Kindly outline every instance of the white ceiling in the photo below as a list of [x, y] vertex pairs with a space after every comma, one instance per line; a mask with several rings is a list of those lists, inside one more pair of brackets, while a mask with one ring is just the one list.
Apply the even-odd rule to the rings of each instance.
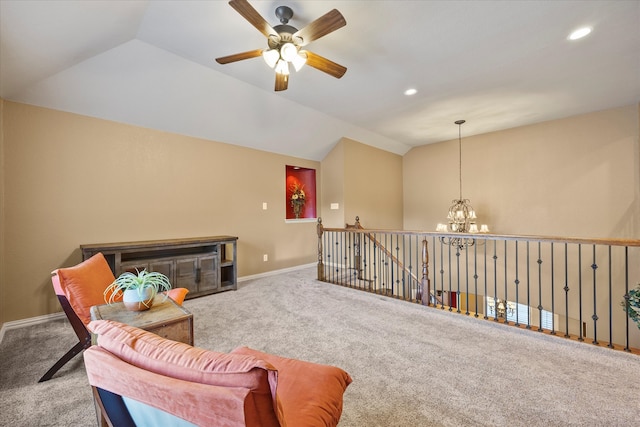
[[[463, 137], [640, 102], [640, 1], [354, 1], [249, 1], [273, 27], [278, 24], [274, 8], [283, 4], [293, 8], [294, 18], [288, 23], [299, 29], [330, 10], [339, 9], [348, 25], [312, 43], [306, 48], [349, 68], [344, 77], [339, 80], [308, 66], [291, 75], [287, 92], [273, 92], [275, 76], [260, 57], [220, 66], [213, 58], [266, 47], [266, 38], [224, 1], [34, 1], [0, 0], [0, 96], [5, 99], [320, 161], [343, 136], [402, 155], [412, 147], [457, 138], [456, 120], [464, 118]], [[566, 39], [571, 31], [586, 24], [594, 28], [591, 35], [573, 43]], [[419, 92], [410, 98], [402, 93], [410, 86]]]

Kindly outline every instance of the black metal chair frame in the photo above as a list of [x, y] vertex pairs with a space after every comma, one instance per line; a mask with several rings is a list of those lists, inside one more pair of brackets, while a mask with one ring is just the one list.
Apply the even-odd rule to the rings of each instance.
[[[91, 334], [88, 330], [85, 325], [77, 315], [71, 306], [65, 295], [57, 295], [58, 299], [63, 310], [71, 324], [72, 327], [77, 336], [79, 341], [66, 353], [40, 378], [38, 382], [43, 382], [52, 378], [55, 373], [74, 357], [85, 349], [89, 348], [92, 343]], [[52, 275], [52, 281], [60, 281], [55, 271]]]

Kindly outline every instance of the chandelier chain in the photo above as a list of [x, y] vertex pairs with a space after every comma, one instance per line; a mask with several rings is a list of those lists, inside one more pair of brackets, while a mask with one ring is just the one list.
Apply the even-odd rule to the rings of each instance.
[[462, 200], [462, 159], [461, 138], [461, 127], [462, 123], [459, 123], [459, 195], [460, 193], [459, 199]]

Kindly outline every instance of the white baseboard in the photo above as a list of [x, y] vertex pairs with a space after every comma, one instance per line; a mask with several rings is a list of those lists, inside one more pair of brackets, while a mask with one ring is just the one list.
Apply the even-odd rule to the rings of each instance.
[[0, 344], [4, 337], [5, 331], [13, 329], [16, 329], [32, 325], [44, 323], [55, 320], [66, 318], [65, 312], [59, 312], [57, 313], [49, 314], [30, 318], [7, 322], [2, 325], [2, 328], [0, 328]]
[[306, 269], [317, 265], [317, 263], [313, 263], [307, 264], [276, 270], [270, 271], [253, 275], [240, 277], [238, 279], [238, 283], [250, 280], [267, 277], [289, 272]]
[[[30, 318], [7, 322], [3, 324], [0, 330], [0, 344], [4, 337], [5, 331], [24, 327], [60, 319], [66, 317], [62, 311], [57, 313], [49, 314]], [[239, 277], [238, 279], [238, 283], [254, 279], [262, 278], [293, 271], [305, 269], [316, 266], [316, 263], [312, 263], [308, 264], [277, 270], [271, 271], [254, 275]]]

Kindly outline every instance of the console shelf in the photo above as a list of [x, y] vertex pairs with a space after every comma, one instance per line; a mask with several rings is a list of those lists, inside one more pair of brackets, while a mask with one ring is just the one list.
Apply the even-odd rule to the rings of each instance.
[[237, 289], [237, 237], [229, 236], [214, 236], [210, 237], [95, 244], [85, 244], [80, 246], [84, 261], [99, 252], [103, 253], [116, 277], [127, 271], [135, 272], [137, 270], [157, 271], [166, 275], [174, 288], [183, 287], [189, 289], [188, 298]]

